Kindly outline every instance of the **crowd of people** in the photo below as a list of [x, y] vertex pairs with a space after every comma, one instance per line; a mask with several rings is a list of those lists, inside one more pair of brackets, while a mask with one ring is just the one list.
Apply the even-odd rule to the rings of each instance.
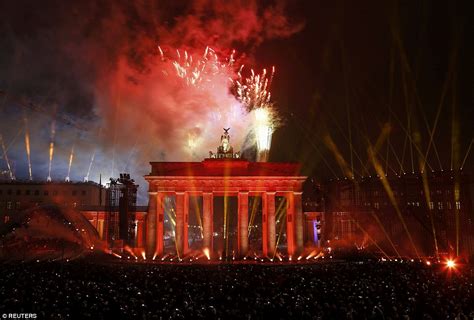
[[76, 318], [111, 319], [129, 318], [136, 319], [224, 319], [232, 318], [254, 319], [474, 319], [474, 277], [468, 266], [447, 270], [443, 265], [429, 265], [412, 262], [387, 261], [343, 262], [283, 265], [232, 264], [187, 265], [174, 264], [114, 263], [94, 262], [84, 259], [67, 262], [47, 262], [13, 263], [4, 264], [0, 269], [0, 313], [35, 313], [38, 319], [51, 318], [59, 319]]

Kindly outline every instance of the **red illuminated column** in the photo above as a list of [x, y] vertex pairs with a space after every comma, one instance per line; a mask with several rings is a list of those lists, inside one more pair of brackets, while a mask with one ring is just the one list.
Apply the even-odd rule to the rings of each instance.
[[286, 195], [287, 203], [287, 247], [288, 255], [293, 258], [294, 258], [295, 252], [295, 236], [294, 232], [295, 228], [294, 226], [295, 204], [295, 198], [293, 193], [289, 193]]
[[184, 192], [176, 192], [176, 218], [175, 237], [177, 253], [181, 257], [185, 254], [188, 248], [188, 241], [187, 237], [188, 231], [187, 225], [189, 204], [189, 195]]
[[143, 246], [143, 222], [141, 219], [137, 219], [136, 221], [137, 229], [135, 237], [136, 237], [135, 240], [136, 245], [134, 245], [138, 248], [142, 248]]
[[239, 192], [238, 197], [238, 248], [239, 256], [243, 257], [247, 255], [248, 249], [248, 192]]
[[275, 249], [276, 230], [275, 221], [275, 192], [270, 192], [262, 194], [262, 232], [263, 254], [265, 256], [273, 256]]
[[276, 234], [275, 211], [275, 192], [268, 192], [265, 194], [266, 200], [267, 221], [268, 239], [268, 256], [272, 258], [275, 252], [276, 238]]
[[147, 256], [153, 256], [156, 248], [156, 204], [157, 192], [149, 192], [149, 205], [147, 214], [146, 219], [146, 252]]
[[211, 252], [213, 243], [212, 238], [213, 229], [212, 225], [213, 217], [213, 193], [203, 193], [203, 249], [208, 248]]
[[164, 244], [164, 202], [165, 194], [159, 191], [156, 197], [156, 222], [157, 226], [156, 231], [156, 248], [154, 256], [160, 256], [163, 254]]
[[298, 253], [302, 253], [304, 249], [304, 227], [303, 223], [304, 223], [302, 208], [302, 193], [300, 192], [294, 192], [295, 222], [295, 229], [296, 245], [296, 249]]
[[183, 234], [183, 254], [187, 254], [189, 249], [188, 225], [189, 219], [189, 193], [185, 192], [184, 197], [184, 215]]
[[262, 246], [263, 256], [267, 256], [268, 254], [268, 237], [269, 239], [268, 232], [268, 222], [267, 224], [268, 207], [267, 198], [265, 193], [263, 193], [261, 197], [262, 203]]

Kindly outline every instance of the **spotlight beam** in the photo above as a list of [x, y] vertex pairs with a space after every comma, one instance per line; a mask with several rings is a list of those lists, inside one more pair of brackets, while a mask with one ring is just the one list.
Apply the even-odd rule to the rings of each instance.
[[379, 175], [383, 186], [391, 202], [394, 207], [407, 235], [412, 246], [415, 252], [417, 257], [419, 258], [419, 254], [412, 237], [409, 231], [395, 197], [392, 189], [387, 179], [383, 173], [383, 169], [376, 157], [373, 148], [369, 144], [368, 151], [369, 156], [372, 161], [374, 168]]
[[471, 138], [471, 141], [464, 157], [461, 165], [460, 168], [462, 170], [464, 166], [469, 154], [474, 141], [474, 137], [472, 140]]

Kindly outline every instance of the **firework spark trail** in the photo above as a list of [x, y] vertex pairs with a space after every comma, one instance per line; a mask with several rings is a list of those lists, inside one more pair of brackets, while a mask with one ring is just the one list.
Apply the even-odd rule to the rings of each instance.
[[70, 181], [70, 173], [73, 160], [74, 156], [74, 143], [73, 146], [72, 146], [70, 155], [69, 160], [67, 176], [66, 175], [65, 181], [68, 182]]
[[12, 171], [11, 166], [9, 161], [7, 152], [2, 135], [0, 135], [0, 141], [2, 148], [3, 152], [3, 156], [7, 165], [8, 171], [9, 171], [10, 179], [12, 180], [16, 179], [15, 178]]
[[265, 68], [261, 74], [256, 74], [251, 68], [251, 75], [247, 78], [243, 78], [242, 73], [243, 65], [238, 72], [238, 79], [234, 83], [236, 87], [236, 96], [237, 100], [244, 104], [248, 112], [253, 112], [254, 116], [254, 126], [253, 131], [258, 152], [257, 161], [262, 161], [264, 162], [268, 160], [268, 155], [271, 145], [272, 134], [275, 126], [277, 125], [277, 118], [271, 100], [270, 86], [274, 76], [275, 68], [273, 67], [269, 78]]
[[25, 145], [27, 157], [28, 165], [29, 177], [30, 181], [33, 180], [32, 173], [31, 157], [30, 148], [30, 137], [29, 133], [28, 120], [26, 116], [24, 117], [25, 135]]
[[232, 51], [230, 56], [222, 61], [214, 50], [207, 46], [201, 58], [194, 59], [193, 56], [184, 50], [184, 56], [182, 56], [179, 49], [176, 50], [177, 59], [167, 59], [162, 48], [158, 45], [158, 49], [160, 53], [161, 61], [164, 62], [170, 61], [174, 69], [177, 76], [185, 80], [185, 83], [189, 86], [193, 86], [198, 87], [211, 81], [210, 77], [220, 74], [227, 74], [232, 73], [231, 69], [235, 61], [234, 57], [235, 51]]
[[55, 122], [54, 119], [51, 125], [50, 143], [49, 146], [49, 161], [48, 174], [47, 181], [51, 182], [51, 171], [52, 163], [54, 152], [54, 141], [56, 132], [55, 123]]
[[248, 111], [263, 108], [267, 109], [272, 107], [271, 98], [271, 93], [269, 90], [275, 72], [275, 68], [273, 67], [269, 78], [266, 69], [263, 69], [262, 74], [256, 74], [252, 68], [250, 77], [243, 78], [242, 74], [243, 68], [243, 64], [237, 74], [238, 75], [238, 79], [234, 81], [236, 88], [236, 98], [245, 105]]

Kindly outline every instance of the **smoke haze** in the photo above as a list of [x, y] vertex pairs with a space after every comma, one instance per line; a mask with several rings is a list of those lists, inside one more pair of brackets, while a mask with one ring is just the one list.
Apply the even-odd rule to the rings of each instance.
[[[70, 151], [73, 145], [75, 149], [71, 172], [71, 180], [82, 180], [86, 175], [92, 155], [96, 153], [89, 179], [98, 181], [101, 173], [104, 180], [123, 171], [129, 171], [141, 186], [140, 191], [144, 193], [147, 187], [142, 177], [149, 169], [148, 161], [200, 161], [217, 146], [223, 127], [231, 127], [231, 142], [236, 150], [243, 148], [245, 136], [250, 129], [249, 115], [229, 90], [230, 79], [235, 78], [236, 69], [243, 63], [252, 64], [254, 51], [265, 40], [289, 37], [304, 28], [302, 22], [289, 20], [285, 14], [286, 6], [284, 1], [269, 2], [264, 6], [258, 1], [207, 1], [180, 1], [164, 4], [159, 1], [79, 1], [73, 5], [60, 1], [14, 3], [3, 3], [0, 7], [1, 16], [0, 33], [0, 89], [8, 93], [0, 101], [2, 116], [0, 133], [9, 147], [8, 154], [18, 178], [28, 178], [28, 171], [24, 141], [23, 117], [27, 117], [30, 135], [33, 178], [41, 180], [47, 179], [51, 122], [56, 121], [55, 147], [52, 168], [52, 180], [62, 180], [66, 177]], [[188, 85], [175, 74], [170, 59], [178, 59], [176, 49], [183, 55], [185, 50], [196, 59], [202, 57], [207, 46], [212, 47], [223, 62], [229, 57], [233, 49], [237, 49], [235, 66], [206, 76], [207, 82], [197, 87]], [[22, 106], [19, 100], [42, 106], [40, 112]], [[162, 46], [168, 59], [163, 61], [158, 51], [158, 45]], [[70, 117], [70, 124], [63, 120]]]

